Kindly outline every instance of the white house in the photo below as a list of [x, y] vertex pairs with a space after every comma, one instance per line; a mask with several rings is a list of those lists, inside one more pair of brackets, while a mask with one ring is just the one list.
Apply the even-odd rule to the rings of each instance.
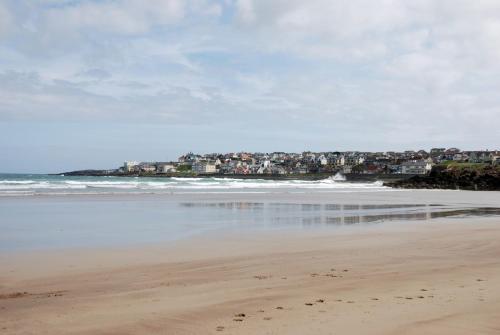
[[327, 165], [328, 163], [328, 161], [324, 154], [323, 154], [321, 155], [317, 158], [317, 159], [319, 163], [323, 166]]
[[262, 161], [258, 170], [257, 169], [257, 174], [263, 174], [267, 172], [270, 167], [271, 163], [269, 160], [266, 160]]
[[160, 173], [172, 173], [177, 171], [175, 165], [172, 163], [158, 163], [157, 166], [157, 172]]
[[123, 167], [125, 172], [130, 172], [134, 170], [136, 166], [138, 166], [140, 163], [136, 161], [125, 161]]

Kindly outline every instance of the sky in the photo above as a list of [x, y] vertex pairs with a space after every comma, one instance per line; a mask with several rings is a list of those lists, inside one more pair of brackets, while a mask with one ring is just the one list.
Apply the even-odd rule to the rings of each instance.
[[219, 0], [0, 0], [0, 171], [44, 173], [91, 168], [114, 168], [126, 160], [153, 161], [174, 160], [184, 152], [285, 151], [325, 151], [348, 150], [372, 151], [429, 149], [433, 147], [458, 147], [464, 149], [500, 149], [500, 1], [494, 0]]

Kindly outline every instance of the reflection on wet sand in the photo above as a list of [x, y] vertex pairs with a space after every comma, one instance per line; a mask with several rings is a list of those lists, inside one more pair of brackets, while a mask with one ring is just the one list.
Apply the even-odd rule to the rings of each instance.
[[[186, 202], [180, 203], [180, 207], [195, 207], [231, 210], [236, 215], [242, 215], [242, 221], [258, 221], [268, 223], [286, 224], [321, 225], [348, 225], [364, 223], [374, 223], [388, 221], [419, 220], [430, 220], [436, 218], [474, 216], [489, 216], [500, 215], [500, 208], [492, 207], [459, 208], [435, 204], [310, 204], [284, 203], [245, 202]], [[262, 213], [262, 217], [257, 215], [254, 219], [246, 220], [244, 213], [249, 211]]]
[[[329, 224], [346, 225], [364, 223], [372, 223], [388, 221], [419, 220], [428, 220], [436, 218], [472, 216], [487, 216], [500, 215], [500, 208], [474, 208], [470, 209], [449, 210], [437, 211], [432, 211], [413, 213], [393, 213], [389, 214], [367, 215], [339, 216], [318, 216], [310, 218], [295, 218], [303, 224]], [[281, 218], [276, 218], [276, 221], [281, 221]], [[284, 219], [289, 221], [289, 217]]]
[[184, 202], [179, 204], [182, 207], [194, 208], [199, 207], [211, 207], [233, 209], [264, 209], [264, 207], [271, 208], [282, 209], [299, 208], [303, 210], [361, 210], [384, 209], [391, 209], [412, 208], [444, 206], [439, 204], [309, 204], [287, 203], [277, 203], [269, 202], [271, 203], [257, 202]]

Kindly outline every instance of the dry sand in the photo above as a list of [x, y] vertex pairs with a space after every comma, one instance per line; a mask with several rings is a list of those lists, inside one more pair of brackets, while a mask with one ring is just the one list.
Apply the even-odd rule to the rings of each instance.
[[0, 333], [5, 334], [500, 334], [500, 218], [476, 218], [380, 225], [351, 229], [334, 229], [327, 231], [305, 231], [300, 234], [275, 232], [193, 239], [168, 247], [147, 247], [122, 250], [87, 250], [0, 256]]

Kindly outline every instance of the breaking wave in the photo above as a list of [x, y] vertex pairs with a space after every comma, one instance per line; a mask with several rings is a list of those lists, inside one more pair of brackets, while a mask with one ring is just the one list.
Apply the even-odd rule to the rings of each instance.
[[120, 193], [135, 192], [160, 193], [194, 191], [200, 192], [213, 190], [224, 191], [246, 190], [261, 191], [277, 190], [292, 191], [308, 190], [339, 191], [388, 190], [389, 188], [383, 186], [381, 182], [347, 182], [344, 176], [338, 174], [329, 178], [315, 181], [307, 180], [279, 180], [222, 178], [218, 177], [206, 178], [181, 178], [177, 177], [169, 178], [107, 177], [75, 177], [36, 175], [0, 175], [0, 195], [12, 195], [17, 193], [21, 195], [32, 194], [52, 194], [64, 192], [69, 194], [92, 193]]

